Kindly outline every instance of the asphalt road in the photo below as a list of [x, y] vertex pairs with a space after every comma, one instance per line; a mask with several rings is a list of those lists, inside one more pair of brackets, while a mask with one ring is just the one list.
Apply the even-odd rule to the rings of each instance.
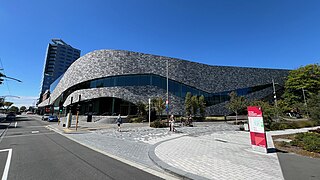
[[281, 167], [283, 174], [284, 178], [287, 180], [319, 180], [320, 178], [320, 159], [314, 158], [304, 157], [299, 155], [288, 153], [284, 153], [281, 152], [277, 153]]
[[[88, 179], [136, 179], [143, 180], [141, 179], [151, 180], [160, 178], [111, 158], [74, 142], [63, 136], [45, 128], [45, 126], [50, 123], [37, 120], [29, 116], [25, 116], [16, 118], [17, 126], [15, 128], [15, 122], [12, 122], [10, 126], [5, 131], [0, 139], [0, 177], [3, 177], [9, 153], [9, 151], [1, 151], [7, 149], [12, 149], [12, 156], [10, 163], [8, 174], [8, 179], [28, 179], [32, 180], [43, 179], [75, 179], [79, 180], [83, 179], [87, 180]], [[5, 125], [0, 127], [3, 131], [5, 126], [10, 123], [0, 123]]]

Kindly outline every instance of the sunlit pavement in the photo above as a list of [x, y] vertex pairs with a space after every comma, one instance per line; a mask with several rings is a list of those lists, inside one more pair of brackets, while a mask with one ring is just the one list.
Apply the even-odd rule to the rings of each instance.
[[75, 125], [73, 124], [70, 129], [62, 128], [62, 122], [58, 127], [57, 123], [51, 124], [49, 127], [80, 143], [92, 148], [121, 159], [141, 165], [147, 169], [151, 169], [162, 172], [164, 170], [180, 176], [195, 179], [283, 179], [280, 165], [276, 153], [269, 153], [267, 154], [255, 152], [251, 149], [249, 132], [238, 131], [238, 127], [224, 123], [195, 123], [195, 127], [177, 127], [177, 132], [169, 132], [168, 128], [158, 129], [148, 127], [148, 124], [134, 124], [124, 123], [122, 126], [122, 132], [118, 132], [115, 124], [105, 124], [80, 122], [78, 131], [75, 130]]

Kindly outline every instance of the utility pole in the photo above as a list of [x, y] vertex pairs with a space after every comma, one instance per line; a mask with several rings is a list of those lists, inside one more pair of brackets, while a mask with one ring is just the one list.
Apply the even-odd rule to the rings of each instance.
[[277, 122], [278, 121], [279, 121], [278, 109], [277, 105], [277, 101], [276, 92], [274, 79], [272, 78], [273, 92], [274, 96], [274, 100], [276, 111]]
[[169, 84], [168, 86], [169, 80], [168, 75], [169, 77], [169, 72], [168, 67], [169, 65], [168, 58], [166, 64], [167, 68], [166, 66], [167, 70], [167, 75], [166, 73], [167, 80], [167, 97], [166, 104], [167, 118], [167, 122], [169, 126], [169, 94], [168, 89], [169, 91]]
[[305, 91], [303, 87], [302, 89], [304, 101], [304, 104], [306, 108], [307, 116], [308, 119], [309, 117], [308, 110], [307, 103], [305, 95], [305, 93], [306, 89]]

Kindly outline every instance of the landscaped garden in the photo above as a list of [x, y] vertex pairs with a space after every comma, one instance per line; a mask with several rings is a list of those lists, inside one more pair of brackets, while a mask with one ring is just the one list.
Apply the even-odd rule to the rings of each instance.
[[281, 151], [293, 153], [305, 156], [316, 158], [320, 158], [320, 127], [316, 130], [311, 131], [304, 133], [300, 133], [296, 134], [286, 135], [273, 136], [273, 137], [275, 148]]

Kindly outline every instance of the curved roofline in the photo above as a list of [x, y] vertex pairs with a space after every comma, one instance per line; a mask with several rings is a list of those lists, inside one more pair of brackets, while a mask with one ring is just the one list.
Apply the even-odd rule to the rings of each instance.
[[171, 79], [207, 92], [219, 92], [231, 89], [238, 89], [244, 87], [254, 86], [268, 83], [273, 78], [279, 83], [283, 82], [283, 76], [288, 73], [288, 70], [271, 69], [261, 68], [234, 67], [228, 66], [214, 66], [181, 59], [143, 53], [124, 50], [94, 50], [79, 58], [69, 67], [51, 95], [52, 101], [54, 101], [65, 91], [69, 88], [75, 85], [89, 80], [111, 76], [131, 74], [155, 74], [161, 76], [166, 77], [166, 62], [169, 61], [169, 78]]

